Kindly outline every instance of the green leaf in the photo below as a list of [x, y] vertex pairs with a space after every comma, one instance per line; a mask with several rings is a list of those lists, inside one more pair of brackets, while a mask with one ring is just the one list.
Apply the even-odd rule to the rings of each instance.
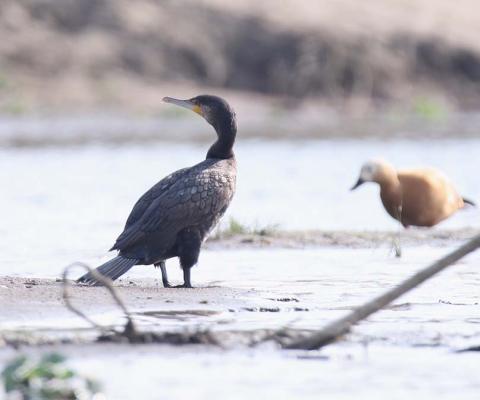
[[26, 362], [27, 358], [26, 356], [19, 356], [12, 361], [8, 364], [7, 365], [2, 372], [2, 376], [11, 376], [14, 372], [15, 371]]
[[58, 353], [51, 353], [46, 355], [41, 358], [40, 363], [50, 363], [57, 364], [62, 363], [66, 361], [66, 357]]
[[76, 375], [74, 371], [69, 369], [64, 369], [56, 371], [55, 376], [55, 378], [63, 380], [66, 380], [71, 378], [75, 376]]

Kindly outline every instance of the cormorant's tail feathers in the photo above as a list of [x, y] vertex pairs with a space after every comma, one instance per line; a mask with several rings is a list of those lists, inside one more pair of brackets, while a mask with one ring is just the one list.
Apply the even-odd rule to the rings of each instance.
[[464, 203], [469, 205], [475, 207], [478, 205], [473, 201], [464, 197], [462, 199]]
[[[135, 265], [137, 264], [138, 260], [134, 259], [126, 258], [122, 256], [117, 256], [97, 268], [96, 271], [102, 275], [112, 280], [115, 280], [124, 274]], [[84, 283], [92, 285], [101, 285], [102, 282], [98, 281], [90, 272], [78, 278], [77, 283]]]

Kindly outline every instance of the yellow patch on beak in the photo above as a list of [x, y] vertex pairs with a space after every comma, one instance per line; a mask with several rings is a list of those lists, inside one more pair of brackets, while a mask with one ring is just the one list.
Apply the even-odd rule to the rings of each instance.
[[201, 107], [198, 105], [194, 105], [192, 109], [194, 112], [202, 116], [203, 116], [203, 113]]

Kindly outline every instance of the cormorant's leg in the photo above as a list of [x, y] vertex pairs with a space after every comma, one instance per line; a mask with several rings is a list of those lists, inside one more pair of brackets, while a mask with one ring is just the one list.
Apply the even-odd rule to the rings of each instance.
[[169, 284], [167, 272], [166, 268], [166, 264], [164, 260], [163, 260], [158, 263], [153, 265], [156, 267], [160, 267], [162, 275], [162, 281], [164, 288], [168, 288], [172, 286]]
[[176, 287], [192, 288], [190, 269], [197, 263], [200, 251], [201, 243], [201, 235], [199, 231], [195, 229], [187, 228], [179, 233], [177, 238], [178, 248], [178, 256], [180, 260], [180, 264], [183, 270], [184, 280], [184, 284]]
[[191, 288], [192, 288], [191, 281], [191, 268], [183, 268], [184, 283], [185, 284], [180, 287]]
[[164, 288], [168, 288], [171, 287], [170, 282], [169, 284], [165, 261], [162, 261], [160, 266], [162, 275], [162, 281]]

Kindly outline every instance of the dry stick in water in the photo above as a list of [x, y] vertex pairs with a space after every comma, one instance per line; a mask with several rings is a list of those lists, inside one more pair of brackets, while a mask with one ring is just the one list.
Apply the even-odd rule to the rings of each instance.
[[81, 311], [71, 303], [68, 288], [70, 287], [70, 283], [68, 279], [68, 272], [74, 267], [79, 266], [87, 270], [98, 281], [102, 283], [102, 285], [106, 287], [119, 307], [121, 308], [127, 319], [127, 323], [122, 334], [126, 336], [134, 336], [136, 331], [134, 323], [130, 313], [116, 292], [111, 283], [111, 280], [105, 277], [90, 267], [86, 264], [80, 262], [76, 262], [66, 267], [63, 273], [62, 279], [63, 281], [63, 298], [68, 309], [82, 318], [92, 325], [95, 328], [104, 333], [110, 331], [117, 333], [115, 330], [106, 328], [98, 324]]
[[407, 279], [394, 288], [366, 303], [358, 307], [344, 317], [327, 325], [324, 329], [310, 336], [291, 343], [286, 345], [285, 348], [290, 349], [302, 349], [309, 350], [318, 349], [334, 341], [341, 336], [349, 332], [352, 326], [378, 311], [407, 292], [424, 282], [473, 251], [480, 247], [480, 235], [478, 235], [464, 245]]

